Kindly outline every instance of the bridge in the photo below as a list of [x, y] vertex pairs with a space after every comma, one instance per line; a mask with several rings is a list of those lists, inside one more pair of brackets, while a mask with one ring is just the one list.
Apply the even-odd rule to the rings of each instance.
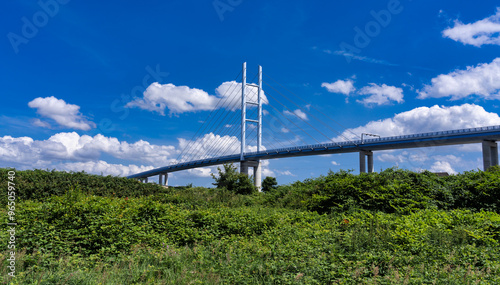
[[[254, 170], [254, 184], [260, 191], [261, 185], [261, 160], [266, 160], [292, 157], [347, 153], [359, 153], [359, 173], [374, 172], [374, 151], [456, 145], [478, 143], [482, 144], [484, 170], [498, 164], [498, 147], [496, 142], [500, 140], [500, 126], [491, 126], [443, 131], [364, 139], [363, 135], [375, 136], [370, 134], [360, 134], [360, 139], [353, 140], [346, 137], [339, 132], [334, 130], [345, 141], [334, 141], [315, 126], [308, 123], [310, 127], [327, 138], [329, 142], [319, 142], [315, 144], [305, 144], [298, 146], [293, 146], [264, 148], [262, 144], [263, 140], [262, 132], [263, 120], [263, 101], [279, 113], [286, 113], [304, 121], [306, 110], [297, 105], [298, 109], [294, 112], [279, 101], [276, 101], [288, 110], [281, 112], [269, 104], [270, 99], [265, 96], [262, 87], [262, 67], [258, 66], [258, 84], [246, 83], [246, 63], [244, 63], [242, 71], [241, 94], [241, 111], [236, 115], [241, 116], [241, 123], [235, 131], [241, 132], [239, 138], [239, 153], [233, 153], [225, 155], [213, 151], [217, 142], [201, 153], [199, 149], [193, 153], [196, 143], [191, 142], [187, 144], [179, 157], [184, 153], [193, 154], [178, 160], [170, 165], [128, 176], [147, 183], [149, 177], [159, 176], [159, 185], [168, 185], [168, 174], [173, 172], [230, 163], [240, 163], [240, 172], [248, 174], [251, 166]], [[247, 123], [256, 124], [251, 130], [255, 133], [256, 151], [248, 151], [247, 144]], [[282, 129], [283, 133], [293, 132], [289, 126], [293, 125], [314, 139], [309, 133], [285, 116], [291, 124]], [[221, 105], [228, 107], [229, 111], [234, 113], [234, 105], [227, 104], [231, 97], [232, 102], [240, 96], [224, 96], [227, 100]], [[255, 107], [255, 119], [251, 119], [246, 116], [249, 105]], [[221, 127], [227, 115], [218, 117], [219, 126], [211, 129], [225, 130]], [[252, 101], [248, 88], [256, 89], [256, 100]], [[285, 121], [267, 113], [275, 118], [274, 123]], [[275, 132], [272, 137], [278, 144], [283, 145], [280, 141], [275, 139]], [[231, 149], [231, 145], [223, 145], [221, 147]], [[267, 145], [276, 146], [270, 141], [266, 141]], [[234, 115], [228, 121], [234, 123]], [[226, 130], [220, 135], [231, 133]], [[311, 117], [316, 117], [312, 113], [308, 112]], [[204, 129], [210, 126], [209, 122]], [[202, 158], [192, 159], [197, 156]], [[296, 111], [300, 109], [302, 113]], [[320, 110], [315, 110], [323, 114]], [[274, 87], [270, 87], [277, 91]]]

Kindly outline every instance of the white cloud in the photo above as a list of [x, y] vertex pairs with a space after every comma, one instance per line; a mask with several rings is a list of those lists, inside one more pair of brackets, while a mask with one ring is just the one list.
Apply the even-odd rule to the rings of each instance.
[[496, 45], [500, 45], [500, 8], [497, 8], [496, 14], [494, 15], [470, 24], [465, 24], [455, 19], [454, 28], [450, 27], [443, 31], [443, 36], [464, 44], [467, 44], [479, 47], [486, 44]]
[[295, 176], [294, 174], [289, 171], [271, 170], [270, 165], [270, 161], [268, 160], [262, 160], [260, 161], [261, 165], [262, 178], [269, 177], [276, 177], [277, 175], [288, 176]]
[[[178, 114], [187, 112], [208, 111], [218, 108], [225, 108], [233, 111], [241, 108], [241, 83], [232, 81], [223, 83], [215, 90], [217, 95], [209, 95], [206, 91], [199, 89], [186, 86], [176, 86], [173, 84], [160, 84], [156, 82], [151, 84], [145, 91], [142, 98], [136, 98], [124, 106], [129, 108], [136, 107], [141, 109], [159, 113], [161, 115], [165, 115], [165, 110], [168, 109], [170, 114]], [[257, 87], [248, 86], [245, 93], [247, 97], [247, 101], [257, 102]], [[263, 103], [268, 101], [263, 91], [262, 95]]]
[[[227, 98], [226, 103], [222, 104], [222, 102], [220, 107], [232, 110], [233, 111], [241, 108], [241, 84], [234, 81], [222, 83], [216, 90], [216, 94], [223, 100]], [[246, 94], [246, 102], [253, 102], [257, 103], [258, 99], [257, 92], [258, 94], [258, 88], [251, 86], [247, 86], [245, 94]], [[262, 99], [264, 105], [268, 100], [264, 91], [262, 91]]]
[[212, 168], [208, 168], [208, 167], [206, 168], [199, 168], [191, 169], [187, 170], [190, 176], [206, 178], [207, 177], [211, 177], [211, 173], [216, 173], [212, 171]]
[[[369, 122], [366, 125], [344, 131], [342, 135], [352, 139], [360, 139], [357, 137], [353, 137], [353, 133], [360, 135], [363, 133], [370, 133], [379, 135], [383, 137], [388, 136], [404, 135], [418, 133], [477, 127], [497, 125], [500, 125], [500, 118], [498, 114], [485, 111], [483, 107], [472, 104], [463, 104], [463, 105], [447, 107], [436, 105], [432, 107], [421, 107], [408, 111], [397, 114], [392, 118]], [[341, 140], [340, 136], [333, 140]]]
[[404, 102], [403, 97], [403, 89], [392, 86], [389, 86], [385, 84], [379, 85], [373, 83], [369, 83], [371, 84], [362, 88], [358, 93], [361, 95], [369, 95], [368, 97], [361, 100], [356, 101], [365, 105], [365, 106], [376, 105], [388, 105], [394, 102], [400, 103]]
[[449, 154], [447, 155], [436, 155], [431, 158], [437, 161], [448, 162], [451, 164], [456, 165], [462, 163], [462, 158], [454, 155]]
[[[79, 111], [80, 107], [76, 105], [66, 103], [64, 100], [55, 98], [54, 95], [50, 97], [42, 98], [40, 97], [35, 99], [28, 103], [29, 108], [37, 109], [37, 113], [43, 117], [51, 119], [63, 127], [87, 131], [96, 127], [95, 123], [88, 121]], [[45, 127], [49, 127], [51, 125], [36, 118], [33, 122], [36, 126]]]
[[284, 111], [284, 114], [287, 115], [291, 116], [295, 116], [303, 120], [308, 120], [307, 114], [300, 110], [301, 109], [294, 110], [296, 111], [291, 112], [287, 110]]
[[356, 90], [356, 89], [353, 84], [353, 80], [347, 79], [349, 80], [337, 80], [336, 82], [332, 83], [322, 83], [321, 87], [327, 88], [328, 92], [335, 93], [340, 93], [346, 95], [348, 95]]
[[[29, 137], [20, 137], [16, 138], [9, 136], [0, 137], [0, 167], [15, 167], [19, 169], [56, 169], [66, 171], [85, 171], [89, 173], [121, 176], [125, 176], [172, 164], [178, 162], [177, 157], [180, 153], [179, 149], [182, 149], [190, 143], [191, 153], [184, 153], [182, 158], [198, 159], [209, 154], [227, 155], [240, 152], [240, 140], [236, 137], [215, 135], [211, 133], [193, 142], [179, 139], [179, 147], [155, 145], [143, 140], [130, 143], [111, 137], [106, 137], [100, 134], [94, 136], [80, 135], [75, 132], [67, 133], [63, 132], [56, 134], [45, 140], [35, 140]], [[215, 167], [205, 167], [185, 171], [180, 176], [184, 178], [195, 177], [209, 177], [214, 171]], [[275, 173], [270, 170], [268, 161], [262, 161], [262, 170], [265, 175], [271, 176]], [[103, 156], [113, 160], [120, 160], [124, 163], [112, 163], [103, 160]], [[256, 145], [246, 145], [247, 152], [256, 151]], [[146, 164], [138, 166], [130, 161], [134, 161]]]
[[31, 122], [34, 126], [46, 128], [52, 128], [52, 126], [47, 122], [41, 121], [40, 119], [36, 118], [37, 119], [33, 119]]
[[335, 161], [331, 161], [332, 165], [339, 166], [340, 164], [339, 163]]
[[[177, 154], [175, 147], [153, 145], [141, 140], [131, 144], [114, 138], [106, 137], [100, 134], [93, 137], [85, 135], [81, 136], [76, 133], [71, 133], [59, 133], [46, 140], [34, 140], [28, 137], [15, 138], [8, 136], [0, 137], [0, 160], [4, 166], [12, 166], [22, 168], [53, 168], [77, 171], [83, 170], [94, 173], [103, 172], [107, 174], [126, 173], [131, 173], [137, 170], [168, 165], [173, 160], [171, 156]], [[127, 161], [135, 161], [151, 164], [136, 168], [132, 165], [126, 166], [119, 164], [107, 164], [99, 159], [104, 155]], [[127, 167], [131, 172], [125, 171]], [[108, 172], [104, 170], [108, 166]]]
[[389, 162], [399, 164], [397, 163], [402, 163], [406, 161], [407, 161], [407, 157], [402, 154], [396, 155], [387, 153], [383, 153], [381, 154], [377, 154], [376, 158], [380, 161], [383, 162]]
[[116, 176], [126, 176], [150, 170], [155, 167], [149, 166], [126, 165], [118, 164], [110, 164], [104, 161], [98, 160], [100, 161], [75, 162], [69, 163], [65, 163], [57, 165], [56, 169], [63, 171], [72, 171], [77, 172], [84, 171], [88, 173], [97, 174], [109, 175]]
[[450, 163], [451, 162], [443, 161], [437, 161], [431, 166], [430, 171], [433, 172], [446, 172], [449, 174], [455, 174], [457, 173], [453, 168]]
[[475, 67], [469, 67], [465, 70], [457, 70], [448, 74], [442, 74], [436, 77], [431, 80], [432, 84], [430, 85], [425, 85], [423, 89], [419, 92], [418, 98], [422, 99], [429, 98], [434, 98], [451, 97], [451, 100], [456, 100], [464, 98], [470, 95], [477, 95], [486, 99], [500, 99], [500, 58], [496, 58], [493, 62], [481, 64]]
[[[403, 89], [395, 87], [386, 85], [387, 84], [378, 85], [374, 83], [370, 83], [370, 84], [357, 91], [355, 95], [369, 95], [364, 98], [356, 101], [359, 103], [366, 105], [364, 106], [383, 105], [388, 105], [394, 102], [400, 103], [404, 102], [403, 97]], [[333, 83], [322, 83], [321, 86], [326, 88], [329, 92], [336, 93], [340, 93], [348, 96], [356, 91], [352, 80], [348, 79], [349, 80], [339, 80]], [[349, 101], [346, 97], [346, 103]]]
[[192, 141], [181, 138], [179, 140], [179, 149], [185, 150], [181, 159], [181, 161], [187, 161], [209, 157], [211, 157], [216, 154], [221, 156], [224, 155], [228, 155], [238, 153], [241, 151], [241, 144], [239, 139], [235, 136], [222, 136], [209, 133], [200, 138], [195, 141]]
[[202, 110], [213, 110], [218, 100], [217, 96], [212, 96], [200, 89], [194, 88], [190, 88], [186, 86], [176, 86], [172, 84], [160, 84], [156, 82], [150, 85], [143, 93], [143, 98], [136, 98], [132, 101], [126, 104], [125, 107], [138, 107], [138, 108], [150, 111], [157, 112], [162, 115], [165, 115], [165, 108], [169, 109], [171, 114], [199, 111]]
[[287, 170], [283, 171], [279, 171], [275, 170], [275, 172], [281, 176], [291, 176], [293, 177], [297, 175], [294, 175], [291, 171]]

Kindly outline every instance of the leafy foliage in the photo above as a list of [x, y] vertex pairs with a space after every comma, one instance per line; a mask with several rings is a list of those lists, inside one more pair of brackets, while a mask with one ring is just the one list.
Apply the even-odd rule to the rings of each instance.
[[224, 170], [218, 167], [218, 176], [211, 174], [215, 181], [214, 185], [218, 188], [224, 188], [230, 191], [234, 192], [238, 194], [250, 194], [256, 191], [256, 190], [251, 180], [247, 175], [237, 172], [237, 168], [232, 164], [223, 164]]
[[[165, 188], [147, 184], [149, 195], [138, 195], [139, 187], [135, 183], [123, 191], [134, 196], [116, 192], [114, 186], [97, 191], [88, 185], [103, 185], [104, 181], [115, 181], [122, 186], [120, 179], [75, 173], [76, 179], [57, 172], [40, 173], [40, 181], [32, 180], [33, 186], [27, 190], [18, 189], [27, 199], [18, 197], [16, 207], [17, 278], [9, 280], [6, 267], [8, 254], [0, 252], [0, 281], [7, 284], [274, 284], [500, 284], [500, 214], [498, 214], [500, 172], [497, 168], [486, 172], [474, 171], [447, 177], [438, 177], [430, 172], [416, 173], [404, 170], [390, 169], [379, 173], [356, 175], [343, 171], [317, 178], [278, 187], [266, 193], [239, 194], [224, 187], [212, 189], [197, 187]], [[0, 241], [8, 240], [6, 209], [2, 207], [0, 211]], [[35, 189], [37, 184], [69, 187], [43, 195]], [[17, 185], [29, 185], [26, 181], [30, 176], [18, 170]], [[79, 183], [68, 184], [57, 179], [73, 179]], [[48, 180], [51, 173], [57, 177], [54, 181]]]
[[277, 178], [268, 176], [263, 180], [262, 185], [262, 191], [267, 192], [272, 191], [270, 190], [276, 189], [278, 184], [276, 179]]
[[462, 209], [500, 211], [500, 169], [496, 168], [486, 172], [480, 171], [472, 171], [446, 177], [439, 177], [435, 174], [427, 171], [420, 173], [391, 168], [378, 173], [355, 175], [347, 171], [331, 172], [327, 175], [314, 179], [307, 179], [303, 182], [296, 182], [290, 185], [281, 186], [269, 193], [267, 200], [268, 205], [280, 206], [326, 213], [358, 208], [362, 209], [404, 214], [423, 209]]
[[[75, 172], [71, 173], [58, 171], [30, 170], [21, 171], [17, 170], [15, 179], [17, 200], [33, 200], [42, 201], [49, 198], [53, 195], [64, 195], [68, 190], [78, 186], [81, 191], [86, 194], [113, 197], [137, 197], [162, 193], [169, 193], [168, 189], [152, 183], [141, 183], [136, 180], [118, 177], [108, 176], [91, 175], [84, 172]], [[8, 176], [9, 169], [0, 168], [0, 181], [6, 181]], [[0, 203], [6, 206], [7, 199], [6, 195], [0, 195]]]

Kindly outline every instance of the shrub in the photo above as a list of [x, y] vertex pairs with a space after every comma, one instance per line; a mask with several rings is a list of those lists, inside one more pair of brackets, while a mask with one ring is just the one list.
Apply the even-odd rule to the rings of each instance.
[[276, 189], [278, 184], [276, 179], [277, 178], [268, 176], [263, 180], [262, 185], [262, 191], [264, 192], [268, 192], [274, 189]]
[[238, 173], [235, 166], [232, 164], [223, 164], [224, 170], [218, 167], [218, 176], [211, 174], [215, 181], [214, 185], [219, 189], [224, 188], [230, 191], [240, 194], [250, 194], [255, 192], [256, 190], [250, 178], [246, 175], [242, 173]]

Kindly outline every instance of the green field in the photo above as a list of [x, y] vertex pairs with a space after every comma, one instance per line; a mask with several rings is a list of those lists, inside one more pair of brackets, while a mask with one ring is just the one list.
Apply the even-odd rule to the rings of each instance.
[[[418, 173], [390, 168], [380, 173], [357, 175], [344, 171], [276, 187], [262, 194], [245, 190], [243, 194], [223, 188], [179, 187], [166, 188], [121, 178], [51, 171], [16, 171], [16, 270], [14, 279], [8, 276], [7, 194], [1, 195], [1, 224], [0, 239], [4, 249], [0, 256], [1, 284], [500, 284], [500, 168], [494, 168], [489, 171], [473, 171], [441, 178], [429, 172]], [[0, 183], [7, 189], [8, 169], [0, 169]]]

